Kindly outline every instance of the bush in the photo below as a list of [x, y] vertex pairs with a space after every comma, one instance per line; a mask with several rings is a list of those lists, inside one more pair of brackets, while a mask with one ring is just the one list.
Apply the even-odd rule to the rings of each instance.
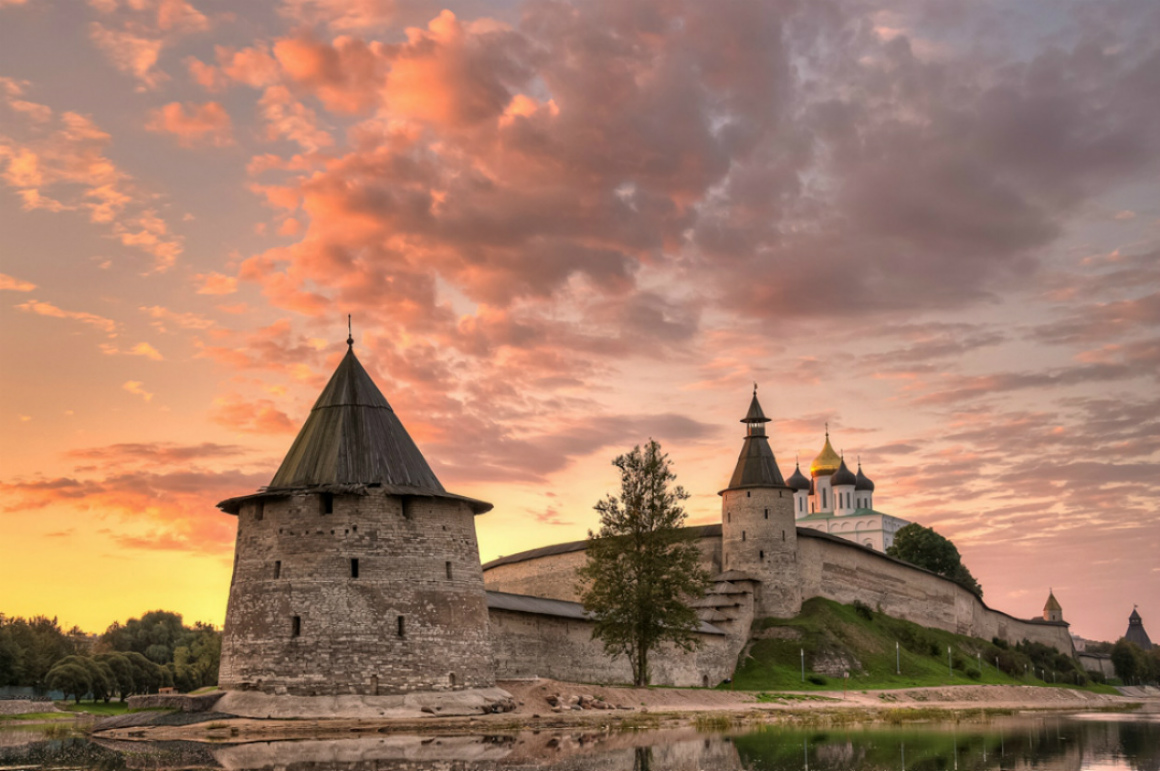
[[1103, 673], [1099, 671], [1087, 670], [1085, 673], [1088, 679], [1097, 684], [1101, 684], [1105, 683], [1106, 679]]
[[824, 676], [816, 674], [812, 674], [807, 677], [808, 682], [817, 685], [824, 685], [827, 683], [827, 679]]
[[982, 675], [979, 669], [973, 667], [966, 670], [967, 677], [973, 680], [980, 680]]
[[996, 636], [992, 638], [992, 643], [994, 646], [1003, 650], [1007, 650], [1009, 646], [1008, 642]]
[[859, 600], [854, 600], [853, 607], [856, 613], [867, 621], [872, 621], [874, 616], [874, 612], [869, 605]]

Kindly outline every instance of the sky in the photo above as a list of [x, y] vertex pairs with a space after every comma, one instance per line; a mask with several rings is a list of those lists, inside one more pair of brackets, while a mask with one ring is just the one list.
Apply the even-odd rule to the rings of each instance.
[[994, 608], [1037, 617], [1051, 588], [1077, 635], [1116, 640], [1134, 604], [1160, 634], [1160, 4], [1152, 0], [461, 0], [0, 0], [0, 614], [53, 616], [92, 632], [158, 607], [219, 625], [224, 617], [236, 523], [214, 504], [266, 485], [345, 348], [349, 313], [357, 352], [448, 490], [496, 504], [476, 521], [483, 560], [583, 536], [598, 523], [593, 504], [619, 483], [611, 459], [652, 437], [670, 454], [692, 525], [720, 521], [720, 498], [739, 452], [750, 394], [756, 382], [783, 475], [819, 452], [825, 435], [876, 482], [875, 507], [952, 537]]

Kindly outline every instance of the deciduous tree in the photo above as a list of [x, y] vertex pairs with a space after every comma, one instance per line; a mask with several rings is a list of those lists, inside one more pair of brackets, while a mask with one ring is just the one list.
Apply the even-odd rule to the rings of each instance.
[[895, 536], [893, 545], [885, 551], [888, 555], [926, 569], [949, 579], [969, 590], [981, 599], [983, 595], [983, 589], [963, 563], [958, 550], [951, 541], [930, 528], [913, 523], [898, 530]]
[[682, 529], [686, 515], [680, 503], [690, 496], [681, 486], [669, 487], [675, 480], [667, 455], [662, 452], [659, 443], [651, 439], [643, 449], [639, 446], [612, 461], [622, 476], [620, 497], [609, 495], [595, 506], [602, 522], [598, 533], [589, 532], [586, 564], [579, 570], [579, 587], [584, 607], [595, 620], [594, 637], [602, 640], [605, 650], [613, 656], [627, 655], [632, 668], [634, 683], [640, 686], [649, 684], [649, 653], [664, 642], [686, 651], [696, 647], [699, 621], [689, 600], [703, 596], [709, 577], [701, 565], [699, 552], [692, 536]]

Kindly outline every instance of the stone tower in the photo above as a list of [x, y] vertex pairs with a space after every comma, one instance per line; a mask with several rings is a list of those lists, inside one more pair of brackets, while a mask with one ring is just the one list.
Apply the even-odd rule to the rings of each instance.
[[392, 409], [350, 348], [327, 384], [269, 486], [256, 493], [223, 501], [218, 507], [238, 518], [234, 568], [222, 641], [220, 684], [225, 690], [254, 690], [301, 695], [392, 694], [412, 691], [488, 687], [494, 684], [486, 603], [473, 516], [491, 510], [490, 504], [446, 492]]
[[722, 497], [722, 570], [749, 573], [760, 581], [755, 598], [755, 615], [760, 616], [790, 617], [797, 614], [801, 607], [800, 567], [798, 563], [793, 491], [783, 479], [765, 433], [765, 425], [769, 420], [762, 411], [755, 391], [748, 413], [742, 421], [746, 426], [746, 434], [741, 452], [728, 487], [719, 493]]
[[1062, 607], [1054, 596], [1053, 591], [1049, 589], [1049, 594], [1043, 610], [1043, 618], [1047, 621], [1058, 622], [1063, 621]]

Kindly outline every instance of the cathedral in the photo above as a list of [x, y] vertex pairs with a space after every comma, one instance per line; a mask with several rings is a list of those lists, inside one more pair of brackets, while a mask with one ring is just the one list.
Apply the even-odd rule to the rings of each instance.
[[794, 511], [797, 526], [825, 532], [882, 552], [893, 544], [895, 533], [911, 522], [873, 509], [874, 482], [865, 475], [859, 461], [857, 474], [850, 471], [843, 458], [832, 447], [827, 426], [823, 448], [811, 463], [809, 479], [802, 473], [799, 464], [786, 483], [794, 490]]

